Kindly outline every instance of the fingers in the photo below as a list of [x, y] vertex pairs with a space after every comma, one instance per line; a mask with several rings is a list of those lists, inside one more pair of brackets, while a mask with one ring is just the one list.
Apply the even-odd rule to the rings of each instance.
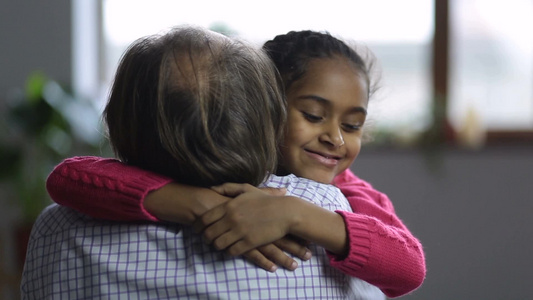
[[259, 250], [255, 249], [252, 250], [244, 254], [244, 257], [259, 267], [265, 270], [270, 272], [274, 272], [277, 270], [277, 266], [271, 261], [264, 256]]
[[277, 269], [277, 265], [278, 265], [288, 270], [293, 271], [298, 267], [298, 263], [274, 244], [270, 244], [251, 250], [243, 255], [253, 263], [267, 271], [271, 272], [275, 272]]
[[254, 249], [254, 246], [245, 240], [241, 239], [233, 243], [230, 241], [234, 241], [233, 237], [221, 237], [213, 242], [213, 244], [217, 250], [222, 250], [226, 249], [225, 252], [232, 256], [239, 256]]
[[[257, 188], [249, 184], [226, 183], [221, 185], [211, 187], [211, 189], [220, 194], [225, 196], [234, 197], [246, 192], [251, 192], [257, 190]], [[268, 193], [274, 196], [284, 196], [286, 193], [286, 188], [282, 188], [262, 187], [260, 190]]]
[[273, 196], [284, 196], [286, 193], [287, 189], [285, 188], [278, 188], [264, 187], [259, 189]]
[[[289, 249], [291, 253], [297, 255], [303, 260], [308, 260], [311, 256], [311, 251], [304, 246], [288, 239], [286, 241], [278, 242], [282, 247], [280, 247], [274, 243], [265, 245], [249, 251], [243, 254], [245, 257], [258, 266], [270, 272], [274, 272], [277, 268], [276, 264], [290, 271], [295, 270], [298, 266], [298, 262], [282, 250], [285, 249]], [[239, 242], [229, 248], [227, 252], [231, 255], [235, 256], [242, 255], [237, 251], [233, 252], [232, 250], [237, 249]]]
[[298, 267], [298, 263], [291, 257], [284, 252], [277, 246], [273, 244], [269, 244], [257, 248], [258, 251], [268, 259], [274, 263], [288, 270], [293, 271]]
[[227, 183], [220, 185], [211, 187], [211, 189], [222, 195], [228, 196], [230, 197], [234, 197], [246, 192], [252, 191], [256, 188], [249, 184], [248, 184]]
[[285, 237], [272, 243], [280, 249], [286, 252], [296, 256], [303, 260], [307, 260], [311, 258], [312, 254], [311, 252], [305, 245], [306, 242], [298, 241], [289, 237]]
[[193, 230], [197, 233], [201, 233], [205, 229], [225, 216], [226, 212], [225, 208], [221, 205], [220, 205], [206, 212], [195, 220], [192, 225], [193, 226]]
[[231, 225], [234, 223], [219, 219], [223, 216], [216, 208], [201, 216], [193, 225], [193, 228], [196, 233], [201, 233], [206, 244], [211, 244], [218, 250], [226, 250], [230, 255], [237, 256], [242, 254], [256, 247], [259, 242], [254, 239], [246, 239], [244, 234], [240, 226]]
[[223, 250], [230, 246], [239, 240], [240, 236], [237, 236], [237, 233], [235, 231], [231, 231], [231, 226], [226, 223], [228, 222], [221, 221], [217, 222], [223, 215], [216, 211], [215, 212], [216, 208], [212, 210], [201, 216], [198, 220], [193, 223], [193, 228], [195, 232], [202, 235], [206, 244], [212, 244], [218, 250]]
[[[227, 212], [226, 207], [222, 204], [211, 209], [206, 212], [195, 220], [192, 225], [194, 232], [199, 233], [203, 232], [207, 228], [211, 226], [212, 224], [217, 223], [217, 230], [209, 235], [211, 236], [210, 240], [219, 235], [225, 232], [228, 229], [225, 227], [221, 227], [225, 224], [219, 220], [223, 219]], [[211, 231], [214, 229], [210, 229]]]

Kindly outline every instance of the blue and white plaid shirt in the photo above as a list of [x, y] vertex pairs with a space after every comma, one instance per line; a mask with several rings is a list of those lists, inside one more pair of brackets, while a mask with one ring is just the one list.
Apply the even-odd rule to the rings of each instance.
[[[65, 207], [52, 205], [45, 209], [35, 223], [31, 236], [21, 285], [22, 299], [176, 299], [180, 298], [205, 299], [386, 299], [380, 290], [364, 281], [346, 275], [330, 266], [324, 248], [310, 246], [314, 256], [308, 261], [301, 262], [295, 271], [288, 271], [280, 268], [274, 273], [267, 272], [242, 258], [229, 257], [222, 252], [215, 250], [203, 242], [201, 236], [194, 234], [190, 228], [176, 225], [148, 223], [132, 223], [105, 221], [92, 218]], [[351, 210], [349, 203], [337, 188], [290, 175], [285, 177], [272, 176], [265, 182], [265, 186], [287, 188], [287, 194], [305, 199], [329, 210]]]

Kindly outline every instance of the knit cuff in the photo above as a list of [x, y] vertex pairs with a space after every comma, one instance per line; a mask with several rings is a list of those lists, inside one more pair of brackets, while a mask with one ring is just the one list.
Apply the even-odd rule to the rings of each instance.
[[[147, 220], [154, 221], [161, 221], [155, 216], [150, 213], [145, 209], [144, 204], [145, 199], [149, 192], [156, 190], [164, 186], [172, 181], [172, 179], [152, 173], [148, 173], [148, 172], [135, 179], [130, 182], [124, 182], [121, 191], [132, 196], [133, 198], [129, 200], [122, 203], [127, 210], [128, 205], [132, 208], [131, 213], [135, 213], [142, 212], [142, 218]], [[137, 201], [133, 200], [132, 199], [137, 199]]]
[[352, 274], [365, 267], [368, 263], [371, 251], [371, 238], [372, 224], [369, 224], [367, 220], [359, 218], [357, 214], [351, 212], [341, 211], [337, 211], [335, 212], [342, 216], [345, 222], [349, 247], [348, 254], [344, 257], [337, 256], [329, 252], [327, 253], [330, 259], [330, 264], [334, 267], [348, 274]]
[[[69, 206], [95, 217], [113, 220], [142, 220], [159, 221], [156, 217], [146, 211], [143, 204], [146, 196], [149, 192], [158, 189], [172, 181], [170, 178], [145, 170], [123, 164], [115, 160], [89, 157], [76, 157], [67, 160], [56, 167], [47, 180], [47, 188], [54, 201], [62, 205]], [[73, 195], [79, 199], [74, 201]], [[107, 199], [114, 199], [112, 202]]]

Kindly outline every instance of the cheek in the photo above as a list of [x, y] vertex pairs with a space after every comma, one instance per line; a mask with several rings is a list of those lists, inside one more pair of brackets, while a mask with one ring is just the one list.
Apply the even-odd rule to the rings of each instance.
[[285, 141], [290, 143], [290, 140], [294, 142], [301, 139], [309, 130], [306, 126], [305, 122], [297, 115], [293, 114], [291, 114], [290, 116], [289, 114], [286, 130]]
[[280, 149], [283, 156], [288, 159], [294, 159], [293, 156], [297, 155], [298, 151], [303, 143], [301, 138], [301, 134], [304, 134], [300, 128], [292, 127], [288, 129], [285, 134], [283, 142]]
[[292, 126], [288, 132], [287, 135], [288, 136], [295, 140], [301, 139], [301, 137], [305, 135], [307, 132], [306, 128], [304, 126], [300, 126], [296, 125], [297, 126]]
[[360, 152], [361, 148], [361, 142], [360, 138], [356, 138], [352, 139], [348, 140], [350, 141], [346, 141], [347, 156], [350, 161], [350, 165], [355, 160]]

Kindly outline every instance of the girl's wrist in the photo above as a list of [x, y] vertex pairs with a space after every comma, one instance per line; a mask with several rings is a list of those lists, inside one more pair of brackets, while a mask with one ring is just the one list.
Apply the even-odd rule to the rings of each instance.
[[194, 211], [194, 205], [196, 204], [195, 195], [189, 191], [186, 191], [186, 186], [185, 186], [172, 182], [164, 186], [147, 194], [143, 204], [146, 211], [155, 216], [161, 220], [187, 225], [192, 224], [196, 218]]
[[296, 197], [291, 197], [290, 207], [287, 211], [290, 217], [289, 233], [293, 235], [321, 246], [337, 255], [345, 255], [347, 250], [347, 241], [346, 226], [342, 217], [338, 214]]
[[287, 207], [283, 210], [287, 213], [289, 222], [288, 223], [288, 229], [289, 233], [296, 236], [301, 237], [305, 231], [305, 227], [306, 209], [305, 210], [306, 205], [306, 201], [294, 196], [285, 196], [287, 205]]

